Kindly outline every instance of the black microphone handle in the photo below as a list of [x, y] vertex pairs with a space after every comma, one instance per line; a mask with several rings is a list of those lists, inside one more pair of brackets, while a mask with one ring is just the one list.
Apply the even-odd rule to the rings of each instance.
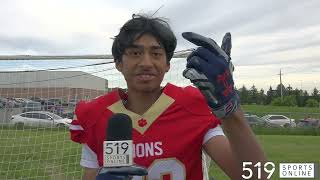
[[131, 165], [133, 166], [116, 167], [108, 168], [102, 167], [99, 171], [99, 173], [106, 173], [119, 176], [144, 176], [148, 175], [148, 173], [147, 169], [141, 166], [135, 165]]

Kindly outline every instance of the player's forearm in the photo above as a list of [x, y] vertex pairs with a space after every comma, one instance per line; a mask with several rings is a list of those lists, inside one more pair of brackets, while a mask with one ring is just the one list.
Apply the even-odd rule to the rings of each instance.
[[84, 173], [82, 179], [83, 180], [95, 180], [96, 178], [96, 174], [97, 176], [98, 169], [94, 168], [86, 168], [85, 166], [84, 171]]
[[[222, 120], [222, 124], [225, 132], [228, 138], [233, 152], [234, 152], [235, 156], [242, 167], [242, 162], [252, 162], [252, 164], [256, 164], [257, 162], [261, 162], [263, 165], [265, 161], [266, 163], [266, 157], [261, 147], [255, 137], [255, 136], [250, 127], [246, 121], [244, 116], [242, 110], [239, 108], [236, 112], [232, 113], [229, 117]], [[257, 177], [257, 174], [254, 174], [254, 177]]]

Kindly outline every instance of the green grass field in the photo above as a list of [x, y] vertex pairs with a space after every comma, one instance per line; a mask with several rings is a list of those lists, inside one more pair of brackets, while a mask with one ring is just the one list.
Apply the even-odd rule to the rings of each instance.
[[79, 165], [79, 160], [81, 152], [81, 145], [71, 142], [69, 138], [69, 132], [64, 129], [34, 129], [14, 130], [9, 128], [7, 129], [0, 129], [0, 179], [26, 179], [28, 176], [31, 179], [57, 180], [64, 179], [81, 179], [81, 169]]
[[[50, 180], [71, 179], [80, 179], [82, 171], [79, 165], [79, 161], [81, 152], [81, 145], [69, 141], [69, 133], [64, 129], [34, 129], [14, 130], [9, 128], [7, 129], [0, 129], [0, 179], [46, 179]], [[266, 135], [259, 135], [258, 138], [262, 145], [270, 161], [276, 164], [280, 162], [320, 162], [320, 136]], [[210, 170], [210, 174], [219, 180], [228, 179], [219, 169], [215, 164]], [[278, 175], [278, 168], [272, 179], [277, 179]]]
[[[257, 137], [261, 144], [262, 144], [263, 148], [266, 153], [268, 160], [276, 164], [276, 169], [271, 179], [275, 180], [279, 179], [279, 173], [278, 164], [281, 162], [315, 162], [320, 163], [320, 136], [305, 136], [271, 135], [259, 135]], [[228, 179], [222, 171], [215, 165], [213, 165], [210, 170], [210, 176], [212, 176], [219, 180]]]
[[258, 127], [254, 127], [253, 130], [256, 135], [295, 135], [300, 136], [298, 135], [309, 136], [320, 136], [320, 128], [311, 127], [297, 128], [281, 128], [283, 127], [276, 128]]

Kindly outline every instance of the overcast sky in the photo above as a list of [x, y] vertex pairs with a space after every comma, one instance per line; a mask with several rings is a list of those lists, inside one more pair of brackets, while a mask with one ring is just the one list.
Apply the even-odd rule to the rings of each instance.
[[270, 85], [274, 87], [279, 83], [279, 73], [280, 67], [284, 73], [283, 80], [285, 87], [289, 84], [294, 87], [310, 90], [316, 87], [320, 90], [320, 11], [320, 0], [259, 0], [225, 1], [219, 0], [176, 0], [172, 1], [166, 0], [149, 1], [145, 0], [128, 1], [120, 0], [24, 0], [0, 0], [0, 55], [28, 54], [33, 55], [69, 55], [92, 54], [110, 54], [112, 42], [110, 38], [117, 34], [121, 25], [131, 18], [133, 13], [150, 13], [154, 12], [163, 5], [155, 16], [167, 17], [178, 39], [177, 50], [195, 47], [181, 38], [181, 33], [185, 31], [193, 31], [214, 38], [220, 45], [224, 32], [231, 32], [233, 40], [232, 58], [236, 67], [235, 76], [236, 83], [239, 88], [244, 83], [248, 88], [254, 84], [258, 88], [268, 89]]

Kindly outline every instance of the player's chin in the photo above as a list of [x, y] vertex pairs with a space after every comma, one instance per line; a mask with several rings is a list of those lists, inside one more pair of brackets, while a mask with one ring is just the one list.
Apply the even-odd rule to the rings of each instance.
[[160, 89], [160, 83], [154, 82], [150, 82], [146, 83], [147, 82], [143, 83], [140, 83], [136, 84], [136, 89], [142, 92], [149, 93], [154, 92]]

